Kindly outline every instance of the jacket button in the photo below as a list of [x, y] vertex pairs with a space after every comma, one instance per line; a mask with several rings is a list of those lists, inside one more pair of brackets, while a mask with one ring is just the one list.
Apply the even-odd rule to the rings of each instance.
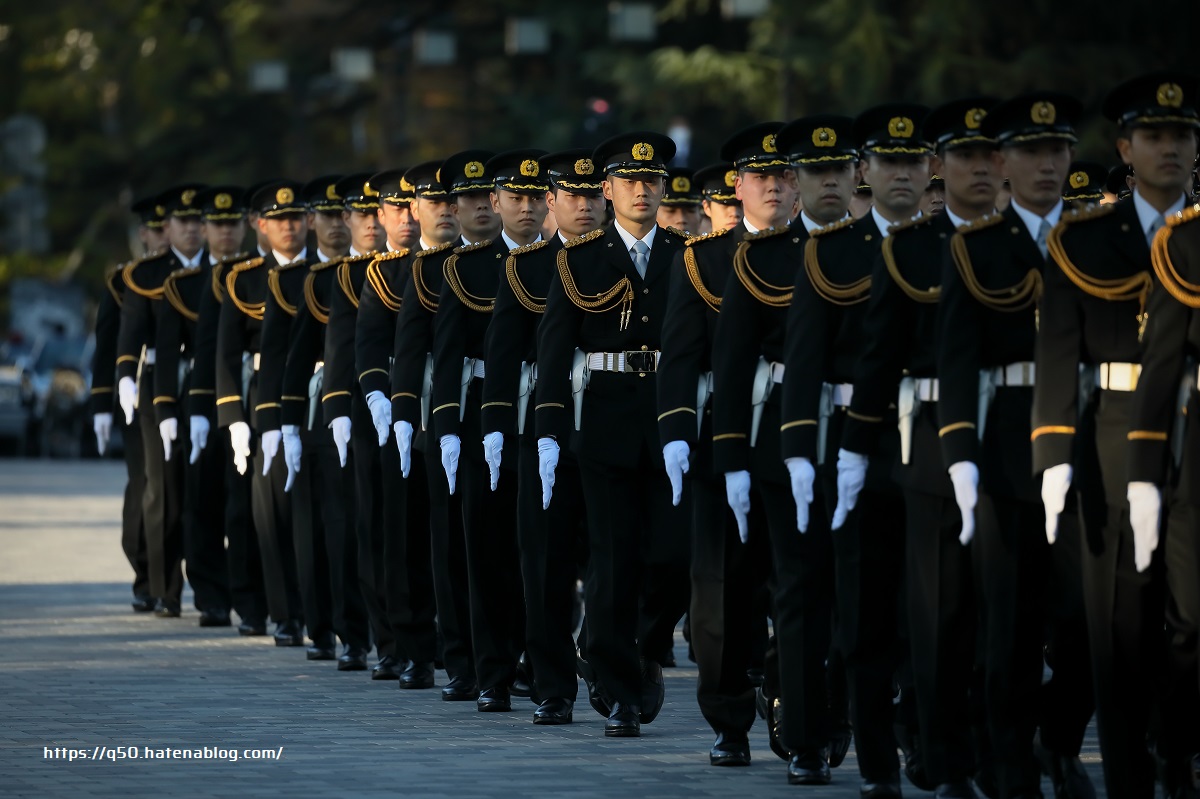
[[647, 296], [650, 292], [648, 288], [644, 288], [643, 290], [643, 294]]
[[642, 322], [645, 323], [649, 321], [649, 317], [647, 316], [643, 316], [641, 319]]
[[646, 345], [642, 345], [641, 347], [641, 351], [648, 351], [648, 346]]

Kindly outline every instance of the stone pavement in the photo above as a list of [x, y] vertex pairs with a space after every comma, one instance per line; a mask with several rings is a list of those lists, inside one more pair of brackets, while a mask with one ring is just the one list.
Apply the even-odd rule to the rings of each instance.
[[[478, 714], [471, 703], [445, 703], [436, 691], [399, 691], [395, 683], [371, 681], [365, 673], [338, 673], [333, 663], [307, 663], [302, 649], [276, 649], [269, 638], [240, 638], [233, 629], [200, 629], [186, 592], [182, 619], [162, 620], [130, 611], [129, 570], [119, 547], [119, 515], [124, 466], [117, 461], [65, 462], [0, 460], [0, 779], [0, 796], [279, 796], [526, 797], [809, 796], [830, 799], [859, 795], [853, 751], [828, 788], [788, 787], [783, 763], [770, 753], [761, 722], [752, 733], [754, 764], [748, 769], [714, 769], [706, 763], [712, 736], [695, 706], [695, 672], [677, 638], [677, 658], [685, 667], [667, 670], [667, 700], [659, 719], [639, 739], [605, 740], [600, 719], [581, 699], [573, 726], [544, 728], [530, 724], [533, 705], [519, 699], [512, 714]], [[169, 748], [220, 750], [209, 760], [146, 758]], [[1094, 732], [1083, 754], [1098, 788], [1102, 785]]]

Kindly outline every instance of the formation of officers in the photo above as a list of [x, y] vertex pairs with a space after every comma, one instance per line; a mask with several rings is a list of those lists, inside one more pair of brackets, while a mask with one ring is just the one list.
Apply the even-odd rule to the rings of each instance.
[[[749, 765], [748, 734], [757, 712], [792, 784], [825, 785], [854, 738], [863, 797], [900, 797], [900, 776], [940, 797], [1038, 797], [1046, 774], [1057, 798], [1096, 795], [1078, 753], [1094, 712], [1109, 797], [1194, 796], [1200, 788], [1200, 424], [1200, 312], [1200, 203], [1192, 205], [1200, 84], [1188, 74], [1156, 73], [1125, 82], [1107, 96], [1125, 199], [1099, 205], [1108, 170], [1072, 162], [1080, 102], [1055, 92], [873, 107], [854, 119], [825, 114], [747, 127], [724, 142], [720, 163], [694, 174], [667, 168], [676, 146], [659, 133], [627, 132], [586, 151], [467, 151], [407, 169], [240, 187], [181, 185], [137, 206], [146, 255], [111, 272], [98, 323], [94, 421], [102, 450], [114, 423], [123, 430], [129, 475], [123, 545], [135, 572], [133, 609], [179, 617], [184, 563], [203, 627], [240, 621], [239, 632], [307, 648], [307, 656], [411, 689], [433, 689], [436, 663], [448, 672], [442, 699], [475, 701], [479, 712], [511, 711], [513, 697], [531, 697], [534, 724], [572, 723], [580, 676], [609, 737], [634, 737], [660, 713], [676, 625], [686, 613], [701, 712], [714, 731], [713, 766]], [[583, 579], [587, 619], [575, 640], [577, 580]], [[248, 220], [258, 251], [240, 252]]]

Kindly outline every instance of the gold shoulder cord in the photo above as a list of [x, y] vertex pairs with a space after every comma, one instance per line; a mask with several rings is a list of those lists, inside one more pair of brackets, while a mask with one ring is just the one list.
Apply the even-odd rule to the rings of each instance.
[[693, 287], [704, 302], [715, 312], [719, 313], [722, 299], [708, 290], [704, 283], [700, 274], [694, 250], [691, 244], [695, 239], [689, 241], [684, 252], [684, 261], [687, 275]]
[[519, 303], [527, 310], [533, 313], [540, 314], [544, 313], [546, 298], [533, 295], [521, 280], [517, 268], [517, 256], [545, 247], [548, 243], [544, 241], [529, 245], [511, 251], [506, 261], [506, 277], [509, 285]]
[[706, 234], [691, 237], [686, 239], [684, 243], [686, 247], [690, 247], [696, 243], [721, 237], [730, 233], [733, 228], [723, 228], [723, 229], [712, 231]]
[[1019, 312], [1036, 304], [1042, 293], [1043, 283], [1041, 275], [1036, 269], [1031, 269], [1019, 283], [1013, 286], [994, 290], [985, 289], [977, 280], [963, 233], [958, 231], [951, 239], [951, 253], [957, 269], [969, 293], [981, 304], [990, 309], [1000, 312]]
[[224, 283], [222, 276], [225, 264], [223, 262], [219, 262], [212, 268], [211, 287], [215, 297], [219, 303], [223, 303], [225, 297], [225, 293], [223, 285]]
[[387, 309], [393, 312], [398, 312], [403, 302], [403, 298], [395, 295], [391, 290], [386, 279], [382, 273], [380, 264], [385, 259], [377, 258], [367, 268], [366, 277], [376, 294]]
[[280, 282], [278, 270], [274, 268], [268, 271], [268, 284], [271, 292], [279, 306], [290, 316], [294, 317], [298, 311], [297, 306], [289, 304], [284, 296]]
[[557, 253], [557, 268], [567, 296], [578, 308], [591, 313], [603, 313], [620, 306], [619, 330], [624, 331], [628, 326], [634, 300], [634, 293], [628, 277], [622, 277], [618, 282], [605, 292], [593, 295], [582, 295], [575, 283], [570, 269], [568, 257], [569, 249], [565, 247]]
[[350, 273], [351, 261], [347, 260], [342, 263], [338, 268], [337, 273], [338, 285], [355, 309], [359, 307], [358, 297], [353, 289], [353, 285]]
[[140, 286], [135, 282], [134, 275], [135, 269], [145, 261], [138, 260], [130, 264], [122, 270], [122, 278], [127, 287], [139, 295], [151, 299], [161, 299], [163, 292], [161, 286], [155, 289], [146, 289]]
[[868, 299], [871, 282], [870, 275], [848, 284], [836, 284], [829, 281], [821, 270], [817, 256], [818, 236], [822, 231], [814, 231], [814, 235], [806, 242], [804, 256], [805, 271], [813, 287], [820, 296], [834, 305], [849, 306], [864, 302]]
[[[1071, 260], [1062, 243], [1061, 237], [1065, 224], [1108, 214], [1111, 210], [1100, 213], [1087, 213], [1066, 217], [1049, 232], [1047, 239], [1048, 251], [1063, 273], [1083, 292], [1099, 299], [1111, 302], [1138, 301], [1139, 307], [1137, 317], [1139, 342], [1143, 337], [1147, 321], [1146, 302], [1153, 282], [1148, 271], [1140, 271], [1128, 278], [1106, 279], [1093, 278], [1083, 272]], [[1103, 208], [1116, 208], [1110, 205]]]
[[254, 319], [262, 321], [266, 302], [252, 303], [247, 303], [240, 300], [236, 294], [235, 285], [238, 274], [260, 266], [264, 263], [264, 257], [259, 257], [235, 264], [225, 279], [227, 294], [241, 312]]
[[461, 280], [457, 270], [457, 265], [460, 252], [470, 251], [465, 249], [456, 252], [448, 257], [443, 264], [443, 275], [447, 285], [463, 305], [470, 310], [479, 313], [491, 313], [495, 306], [495, 297], [488, 298], [474, 295], [467, 291]]
[[777, 286], [764, 281], [750, 266], [748, 260], [748, 253], [752, 240], [743, 240], [736, 249], [733, 261], [733, 268], [736, 276], [752, 297], [761, 303], [770, 307], [783, 308], [790, 306], [793, 296], [794, 286]]
[[1168, 242], [1174, 228], [1187, 221], [1200, 217], [1200, 203], [1167, 221], [1167, 225], [1160, 229], [1153, 240], [1152, 249], [1152, 263], [1155, 272], [1164, 287], [1172, 297], [1187, 307], [1193, 309], [1200, 309], [1200, 286], [1186, 281], [1178, 272], [1171, 260], [1168, 248]]
[[328, 324], [329, 318], [329, 308], [320, 304], [315, 292], [315, 285], [316, 271], [311, 271], [306, 277], [304, 283], [304, 295], [306, 304], [311, 315], [322, 324]]
[[927, 304], [936, 304], [940, 298], [941, 286], [934, 286], [926, 290], [918, 289], [905, 280], [902, 276], [894, 255], [893, 247], [896, 231], [895, 229], [882, 243], [882, 256], [889, 274], [896, 285], [911, 299], [918, 303]]
[[104, 278], [106, 288], [115, 301], [118, 307], [123, 306], [123, 298], [116, 288], [115, 281], [120, 279], [123, 283], [123, 279], [121, 272], [124, 265], [120, 264], [106, 270]]
[[438, 306], [439, 294], [431, 291], [423, 279], [423, 261], [424, 257], [441, 252], [452, 247], [454, 243], [450, 242], [425, 250], [420, 251], [415, 254], [411, 268], [411, 275], [418, 300], [424, 309], [432, 313], [436, 313]]
[[188, 275], [185, 270], [177, 270], [169, 275], [164, 282], [163, 287], [164, 297], [177, 312], [190, 321], [195, 322], [199, 319], [198, 312], [194, 312], [187, 307], [179, 291], [177, 284], [178, 279]]

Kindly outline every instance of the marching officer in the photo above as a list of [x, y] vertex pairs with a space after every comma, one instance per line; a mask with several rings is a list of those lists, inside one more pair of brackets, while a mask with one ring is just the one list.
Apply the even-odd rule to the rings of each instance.
[[692, 235], [698, 235], [700, 231], [702, 196], [699, 189], [699, 184], [695, 182], [693, 170], [683, 167], [668, 168], [663, 197], [660, 203], [657, 219], [659, 226], [663, 228], [674, 228]]
[[732, 163], [718, 162], [696, 170], [693, 180], [700, 189], [702, 199], [701, 208], [703, 214], [708, 220], [709, 233], [736, 227], [743, 217], [741, 202], [738, 198], [734, 186], [737, 174]]

